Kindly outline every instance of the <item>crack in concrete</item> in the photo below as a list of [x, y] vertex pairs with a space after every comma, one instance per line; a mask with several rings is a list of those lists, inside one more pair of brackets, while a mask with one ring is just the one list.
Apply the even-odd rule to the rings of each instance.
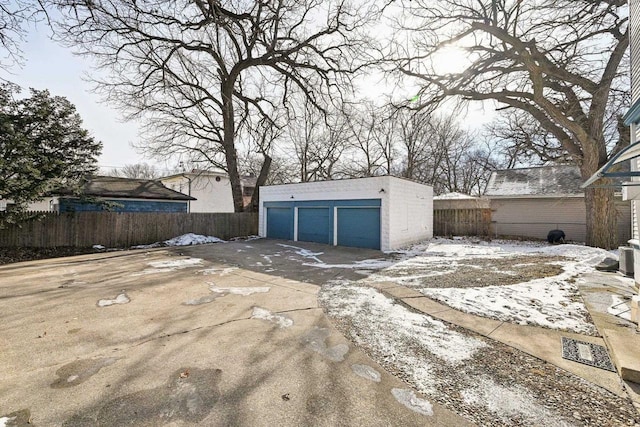
[[[162, 339], [171, 337], [177, 335], [187, 334], [193, 332], [204, 329], [216, 328], [222, 326], [232, 323], [245, 320], [252, 320], [251, 316], [246, 317], [231, 319], [227, 321], [215, 324], [209, 325], [205, 325], [186, 330], [169, 333], [149, 338], [145, 340], [129, 346], [125, 347], [127, 349], [136, 347], [154, 341]], [[294, 312], [298, 311], [321, 310], [321, 307], [311, 307], [292, 309], [290, 310], [276, 311], [272, 313], [278, 314]]]
[[277, 314], [296, 312], [301, 311], [318, 310], [322, 310], [322, 308], [318, 306], [314, 306], [316, 307], [310, 307], [293, 309], [287, 310], [279, 311], [273, 312]]
[[502, 322], [497, 326], [490, 332], [486, 335], [486, 337], [490, 337], [491, 335], [492, 334], [498, 329], [505, 324], [503, 323], [505, 322]]
[[132, 345], [126, 347], [127, 349], [132, 348], [154, 341], [161, 339], [168, 338], [176, 335], [180, 335], [189, 333], [204, 329], [214, 328], [226, 325], [232, 323], [245, 320], [251, 320], [251, 316], [241, 318], [231, 319], [227, 321], [216, 324], [209, 325], [205, 325], [186, 330], [165, 334], [154, 337], [149, 338], [145, 340]]

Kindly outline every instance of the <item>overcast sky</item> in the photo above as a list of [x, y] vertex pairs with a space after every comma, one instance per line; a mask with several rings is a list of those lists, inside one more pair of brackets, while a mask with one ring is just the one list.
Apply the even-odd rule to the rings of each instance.
[[22, 46], [24, 52], [25, 62], [23, 68], [16, 66], [11, 70], [12, 75], [0, 69], [0, 77], [19, 85], [24, 89], [23, 94], [31, 87], [38, 89], [48, 89], [52, 95], [64, 96], [75, 105], [84, 122], [84, 126], [97, 139], [103, 142], [103, 152], [99, 160], [99, 166], [119, 166], [146, 161], [153, 164], [135, 152], [130, 143], [137, 140], [138, 126], [134, 123], [123, 123], [119, 118], [119, 113], [107, 105], [100, 102], [99, 96], [90, 92], [91, 86], [82, 80], [82, 76], [91, 72], [91, 62], [87, 59], [75, 56], [68, 50], [58, 45], [49, 39], [50, 30], [43, 23], [36, 28], [32, 27], [27, 40]]

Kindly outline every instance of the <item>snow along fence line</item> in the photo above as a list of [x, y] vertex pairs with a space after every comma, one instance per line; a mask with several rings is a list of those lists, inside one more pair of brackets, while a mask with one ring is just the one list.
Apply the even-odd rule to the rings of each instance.
[[257, 213], [169, 213], [147, 212], [76, 212], [74, 213], [48, 213], [15, 226], [0, 230], [0, 247], [24, 247], [41, 248], [64, 247], [91, 247], [96, 244], [112, 248], [147, 244], [165, 240], [188, 233], [193, 233], [219, 237], [225, 240], [232, 238], [257, 234], [258, 222]]

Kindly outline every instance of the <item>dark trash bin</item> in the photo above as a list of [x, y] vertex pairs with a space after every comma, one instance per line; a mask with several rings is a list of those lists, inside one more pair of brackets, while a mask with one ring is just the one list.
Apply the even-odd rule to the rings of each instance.
[[547, 239], [548, 242], [552, 244], [557, 244], [564, 243], [566, 237], [565, 233], [561, 230], [552, 230], [548, 232]]

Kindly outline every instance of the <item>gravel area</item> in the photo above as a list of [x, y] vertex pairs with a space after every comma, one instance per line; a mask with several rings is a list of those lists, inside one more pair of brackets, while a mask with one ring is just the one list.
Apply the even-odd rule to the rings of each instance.
[[463, 288], [493, 286], [503, 286], [525, 282], [535, 279], [556, 276], [563, 271], [562, 266], [558, 263], [569, 259], [563, 257], [539, 255], [520, 256], [493, 258], [470, 258], [463, 261], [452, 262], [446, 258], [434, 259], [416, 265], [410, 263], [387, 269], [373, 277], [372, 280], [400, 280], [402, 284], [409, 287], [432, 288]]
[[440, 404], [482, 426], [640, 426], [640, 417], [630, 402], [565, 371], [513, 348], [415, 311], [373, 289], [346, 282], [324, 285], [318, 298], [327, 314], [345, 335], [387, 370], [405, 381], [429, 400]]

